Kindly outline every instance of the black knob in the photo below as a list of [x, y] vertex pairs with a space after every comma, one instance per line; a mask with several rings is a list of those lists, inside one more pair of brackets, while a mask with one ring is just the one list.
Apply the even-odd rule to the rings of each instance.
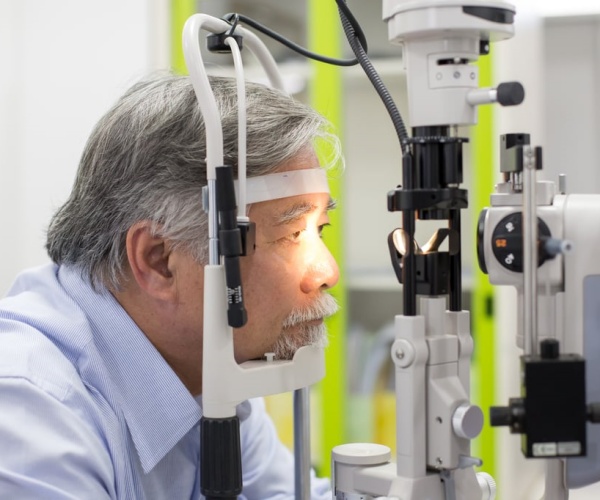
[[600, 423], [600, 403], [592, 403], [588, 405], [588, 413], [587, 411], [588, 420], [592, 423]]
[[557, 359], [560, 353], [560, 349], [558, 340], [554, 339], [545, 339], [540, 342], [540, 353], [542, 359]]
[[490, 407], [490, 424], [493, 426], [510, 426], [510, 433], [523, 433], [525, 428], [526, 421], [525, 408], [525, 401], [521, 398], [510, 398], [508, 407]]
[[521, 104], [523, 101], [525, 96], [525, 92], [523, 86], [518, 82], [508, 82], [502, 83], [497, 87], [497, 102], [503, 106], [509, 106]]
[[510, 407], [490, 407], [490, 426], [512, 426], [513, 417], [512, 412]]
[[480, 269], [484, 274], [488, 274], [488, 272], [485, 260], [484, 240], [485, 230], [485, 223], [488, 209], [483, 209], [479, 216], [477, 227], [477, 256]]

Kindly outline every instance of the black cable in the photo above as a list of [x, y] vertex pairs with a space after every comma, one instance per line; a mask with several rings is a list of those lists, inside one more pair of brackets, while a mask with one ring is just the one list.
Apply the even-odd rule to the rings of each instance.
[[366, 38], [357, 20], [347, 5], [344, 0], [344, 2], [336, 2], [338, 6], [338, 9], [342, 11], [345, 16], [352, 27], [355, 35], [358, 39], [365, 52], [367, 52]]
[[410, 150], [408, 143], [409, 137], [403, 120], [389, 92], [375, 69], [369, 59], [362, 45], [357, 33], [357, 29], [358, 23], [350, 11], [344, 0], [336, 0], [340, 14], [343, 28], [349, 43], [361, 66], [382, 100], [391, 118], [397, 134], [403, 154], [409, 154]]
[[[276, 32], [256, 21], [244, 15], [235, 13], [229, 13], [222, 17], [227, 22], [231, 24], [231, 20], [236, 18], [240, 21], [281, 43], [292, 50], [304, 56], [317, 61], [339, 66], [353, 66], [360, 62], [356, 59], [338, 59], [320, 55], [313, 52], [295, 43]], [[366, 48], [366, 40], [361, 30], [358, 35]], [[235, 27], [234, 25], [230, 31], [230, 35]]]
[[276, 32], [256, 21], [242, 14], [234, 13], [228, 13], [222, 18], [233, 26], [228, 33], [233, 34], [236, 24], [240, 21], [281, 43], [292, 50], [306, 57], [329, 64], [341, 66], [351, 66], [360, 64], [377, 91], [389, 113], [398, 136], [403, 154], [409, 154], [408, 134], [401, 116], [390, 94], [368, 58], [367, 53], [367, 43], [366, 38], [358, 22], [346, 4], [344, 0], [336, 0], [345, 34], [357, 59], [336, 59], [314, 53], [305, 48], [298, 45]]
[[239, 18], [239, 14], [235, 13], [231, 15], [233, 19], [228, 21], [231, 25], [231, 27], [228, 31], [226, 35], [231, 36], [235, 33], [234, 32], [238, 25], [240, 19]]

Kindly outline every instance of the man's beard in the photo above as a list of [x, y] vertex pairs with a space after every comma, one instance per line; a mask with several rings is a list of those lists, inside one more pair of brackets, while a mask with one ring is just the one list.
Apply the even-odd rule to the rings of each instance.
[[311, 345], [322, 348], [326, 347], [328, 343], [325, 325], [322, 323], [318, 325], [308, 325], [307, 323], [313, 321], [323, 319], [336, 313], [338, 309], [338, 305], [333, 297], [326, 293], [322, 293], [316, 301], [308, 307], [292, 309], [292, 311], [283, 322], [281, 335], [273, 346], [271, 350], [275, 355], [275, 359], [284, 360], [292, 359], [295, 353], [299, 348], [307, 345]]

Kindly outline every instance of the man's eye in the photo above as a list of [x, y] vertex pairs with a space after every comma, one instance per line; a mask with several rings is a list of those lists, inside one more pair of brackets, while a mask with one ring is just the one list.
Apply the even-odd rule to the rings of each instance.
[[296, 241], [301, 238], [300, 237], [304, 231], [305, 230], [301, 230], [297, 231], [288, 236], [288, 239], [292, 241]]
[[319, 225], [318, 228], [318, 233], [320, 238], [322, 238], [323, 235], [322, 234], [325, 227], [328, 227], [332, 224], [328, 223], [324, 223], [326, 224]]
[[294, 243], [298, 242], [301, 238], [303, 233], [304, 233], [305, 229], [302, 229], [281, 238], [277, 241], [284, 243]]
[[[308, 230], [312, 234], [314, 234], [314, 229], [307, 227], [294, 232], [288, 235], [283, 237], [278, 240], [284, 243], [297, 243], [301, 241], [305, 235]], [[329, 222], [320, 225], [315, 228], [319, 237], [322, 238], [322, 233], [325, 227], [330, 226]]]

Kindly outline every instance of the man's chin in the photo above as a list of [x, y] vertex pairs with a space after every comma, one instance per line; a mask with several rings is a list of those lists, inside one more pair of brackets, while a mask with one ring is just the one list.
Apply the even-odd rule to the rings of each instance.
[[275, 355], [275, 359], [282, 360], [291, 360], [299, 348], [310, 345], [321, 348], [325, 348], [328, 344], [328, 339], [325, 327], [322, 320], [306, 323], [289, 328], [284, 329], [275, 345], [272, 351]]

